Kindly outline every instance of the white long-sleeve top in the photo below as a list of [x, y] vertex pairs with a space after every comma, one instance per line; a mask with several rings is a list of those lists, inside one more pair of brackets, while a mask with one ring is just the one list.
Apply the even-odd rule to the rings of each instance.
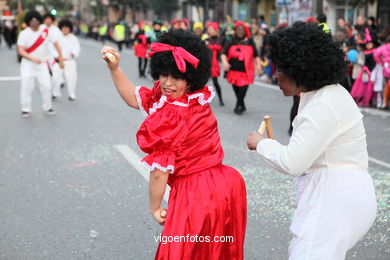
[[257, 150], [261, 157], [274, 168], [279, 171], [286, 174], [298, 176], [306, 172], [310, 172], [319, 168], [332, 170], [339, 169], [353, 169], [366, 171], [368, 167], [368, 159], [366, 139], [366, 135], [362, 119], [363, 117], [354, 101], [348, 92], [340, 84], [335, 84], [326, 86], [320, 89], [301, 94], [300, 102], [297, 116], [293, 122], [293, 133], [287, 146], [281, 144], [275, 140], [269, 139], [262, 140], [257, 146]]
[[61, 47], [62, 51], [63, 58], [66, 59], [73, 59], [78, 57], [80, 53], [80, 46], [78, 38], [72, 33], [71, 33], [67, 35], [68, 36], [62, 35], [59, 39], [59, 43]]

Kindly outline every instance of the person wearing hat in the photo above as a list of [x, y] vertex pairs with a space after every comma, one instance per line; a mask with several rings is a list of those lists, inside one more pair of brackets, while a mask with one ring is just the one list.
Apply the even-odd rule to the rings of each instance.
[[170, 21], [171, 26], [170, 30], [176, 30], [181, 29], [182, 24], [182, 20], [180, 19], [174, 19]]
[[149, 42], [156, 42], [157, 39], [157, 35], [161, 32], [162, 28], [162, 21], [158, 19], [157, 19], [153, 21], [153, 29], [146, 32], [145, 33], [146, 37], [151, 41]]
[[18, 52], [22, 58], [20, 72], [21, 70], [21, 92], [20, 90], [22, 117], [26, 118], [30, 116], [32, 110], [31, 105], [32, 94], [36, 81], [40, 90], [43, 103], [42, 108], [46, 115], [55, 115], [56, 113], [52, 106], [52, 91], [50, 75], [46, 63], [50, 56], [49, 44], [52, 43], [55, 47], [58, 54], [59, 64], [62, 69], [64, 66], [62, 56], [62, 52], [57, 39], [56, 35], [50, 33], [49, 28], [45, 26], [41, 26], [42, 20], [42, 16], [37, 11], [33, 10], [26, 13], [24, 21], [27, 26], [19, 35], [17, 40]]
[[207, 38], [207, 34], [202, 33], [204, 32], [204, 27], [202, 22], [195, 22], [193, 25], [193, 31], [195, 35], [196, 35], [203, 40], [205, 40]]
[[222, 41], [218, 33], [219, 31], [219, 26], [217, 22], [209, 22], [207, 25], [207, 32], [208, 36], [205, 42], [207, 46], [211, 51], [211, 75], [213, 83], [216, 89], [217, 94], [219, 99], [220, 106], [224, 106], [224, 103], [222, 97], [222, 93], [221, 88], [218, 81], [218, 77], [220, 76], [220, 65], [219, 63], [220, 55], [223, 49], [223, 46]]
[[[249, 29], [245, 23], [241, 22], [236, 22], [234, 25], [234, 29], [235, 33], [232, 39], [226, 42], [221, 57], [225, 71], [229, 71], [226, 76], [229, 83], [232, 84], [237, 100], [234, 112], [239, 115], [246, 111], [246, 107], [244, 101], [249, 85], [254, 83], [255, 69], [258, 73], [261, 69], [261, 61], [255, 44], [251, 36]], [[256, 63], [256, 66], [253, 64]]]
[[139, 22], [138, 24], [139, 30], [137, 34], [135, 36], [136, 44], [134, 48], [135, 54], [138, 58], [139, 77], [146, 77], [145, 73], [148, 61], [147, 58], [147, 52], [149, 47], [150, 41], [150, 40], [146, 35], [144, 30], [145, 24], [145, 22]]
[[180, 28], [186, 31], [187, 29], [188, 31], [190, 27], [190, 23], [188, 19], [187, 18], [183, 18], [181, 21]]

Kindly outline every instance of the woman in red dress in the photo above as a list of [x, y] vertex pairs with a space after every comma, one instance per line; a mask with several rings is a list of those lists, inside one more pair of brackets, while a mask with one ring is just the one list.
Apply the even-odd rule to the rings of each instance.
[[219, 75], [220, 77], [220, 67], [219, 60], [221, 51], [222, 53], [223, 46], [222, 41], [219, 35], [218, 36], [219, 26], [217, 22], [209, 22], [207, 25], [207, 31], [208, 37], [205, 41], [205, 42], [207, 46], [211, 51], [211, 75], [213, 83], [216, 89], [217, 94], [219, 99], [220, 106], [224, 106], [224, 103], [222, 97], [221, 89], [218, 80]]
[[[239, 115], [246, 111], [246, 107], [244, 101], [249, 85], [254, 82], [255, 70], [259, 72], [261, 69], [261, 61], [255, 44], [250, 34], [249, 28], [242, 22], [236, 22], [234, 25], [235, 34], [233, 38], [225, 43], [224, 49], [221, 58], [224, 66], [224, 70], [228, 72], [226, 77], [229, 83], [232, 84], [237, 100], [234, 112]], [[257, 64], [255, 68], [254, 62]]]
[[[117, 58], [113, 63], [103, 56], [107, 63], [113, 80], [120, 95], [129, 106], [140, 110], [146, 117], [137, 134], [137, 141], [142, 151], [148, 154], [141, 162], [150, 170], [149, 194], [150, 198], [150, 211], [155, 220], [164, 226], [162, 237], [167, 243], [160, 242], [155, 258], [160, 260], [205, 259], [243, 259], [243, 249], [247, 215], [245, 182], [239, 172], [233, 168], [222, 164], [224, 154], [220, 141], [216, 119], [209, 104], [215, 95], [211, 87], [205, 85], [210, 75], [210, 53], [203, 41], [193, 34], [180, 30], [174, 30], [160, 35], [157, 43], [151, 43], [151, 75], [156, 81], [152, 89], [137, 87], [130, 83], [119, 67], [120, 54], [110, 47], [104, 47], [102, 53], [109, 52]], [[167, 210], [160, 207], [167, 183], [171, 188]]]
[[138, 22], [139, 30], [135, 37], [136, 44], [134, 48], [135, 52], [135, 54], [138, 58], [139, 76], [140, 77], [146, 77], [145, 74], [146, 69], [148, 60], [147, 59], [147, 53], [150, 40], [147, 38], [144, 30], [145, 24], [144, 22]]

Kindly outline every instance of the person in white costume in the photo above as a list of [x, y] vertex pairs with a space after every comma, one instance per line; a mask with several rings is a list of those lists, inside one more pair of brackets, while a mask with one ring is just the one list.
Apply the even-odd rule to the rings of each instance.
[[37, 11], [30, 11], [26, 13], [24, 20], [28, 27], [19, 33], [17, 44], [18, 51], [22, 58], [21, 65], [21, 90], [20, 94], [21, 98], [21, 103], [22, 117], [29, 117], [31, 112], [31, 105], [32, 93], [37, 81], [40, 90], [43, 102], [42, 108], [47, 115], [55, 115], [56, 113], [52, 107], [52, 99], [50, 76], [47, 66], [47, 62], [49, 55], [49, 43], [53, 43], [59, 54], [60, 67], [64, 66], [62, 59], [62, 53], [58, 43], [55, 38], [53, 38], [47, 28], [40, 25], [42, 21], [42, 17]]
[[[63, 81], [63, 73], [61, 68], [58, 63], [58, 53], [54, 45], [50, 43], [49, 46], [50, 53], [48, 61], [48, 68], [51, 74], [51, 82], [53, 94], [53, 101], [62, 94], [58, 91]], [[45, 27], [45, 26], [49, 29], [49, 33], [58, 43], [62, 33], [55, 23], [56, 19], [54, 15], [48, 13], [43, 16], [43, 24], [40, 26]]]
[[255, 151], [269, 164], [279, 172], [296, 177], [297, 206], [290, 229], [293, 235], [289, 250], [289, 260], [338, 260], [345, 259], [346, 254], [368, 231], [374, 222], [376, 215], [376, 198], [372, 180], [367, 171], [368, 159], [365, 129], [363, 123], [363, 117], [351, 96], [338, 82], [345, 76], [346, 66], [343, 54], [328, 35], [313, 23], [296, 22], [290, 28], [278, 30], [269, 37], [270, 51], [270, 58], [275, 65], [280, 88], [285, 96], [300, 95], [301, 97], [297, 116], [293, 122], [293, 132], [288, 145], [283, 145], [256, 132], [250, 134], [247, 141], [248, 148]]
[[[59, 27], [62, 33], [59, 39], [59, 43], [62, 50], [63, 57], [64, 61], [64, 65], [63, 74], [64, 74], [68, 91], [69, 100], [72, 101], [76, 99], [76, 92], [75, 94], [77, 79], [77, 67], [76, 60], [80, 53], [80, 45], [78, 40], [76, 36], [72, 33], [73, 29], [72, 21], [68, 20], [63, 20], [59, 22]], [[61, 96], [60, 85], [58, 84], [54, 90], [53, 88], [53, 95], [57, 97]]]

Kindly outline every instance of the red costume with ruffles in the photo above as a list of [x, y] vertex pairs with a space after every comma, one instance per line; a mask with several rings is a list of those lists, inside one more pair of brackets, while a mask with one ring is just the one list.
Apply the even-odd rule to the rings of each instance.
[[[229, 43], [225, 48], [224, 52], [227, 56], [228, 61], [232, 66], [226, 76], [229, 83], [237, 87], [248, 86], [254, 82], [254, 57], [258, 56], [254, 42], [251, 38], [251, 34], [249, 28], [244, 22], [238, 21], [234, 25], [235, 29], [240, 26], [244, 28], [246, 36], [249, 40], [242, 42], [240, 42], [234, 38]], [[233, 67], [232, 60], [233, 58], [236, 61]], [[243, 66], [237, 64], [237, 60], [239, 63], [243, 63]], [[239, 70], [237, 66], [241, 68]]]
[[[159, 260], [166, 259], [174, 260], [191, 259], [209, 260], [226, 259], [243, 259], [243, 249], [247, 216], [245, 183], [239, 172], [233, 168], [222, 164], [224, 154], [220, 141], [216, 119], [209, 104], [215, 95], [211, 87], [207, 86], [200, 90], [175, 98], [163, 96], [157, 80], [152, 90], [145, 87], [136, 87], [136, 94], [138, 105], [141, 111], [146, 117], [137, 134], [137, 142], [142, 151], [148, 154], [141, 162], [151, 171], [157, 169], [170, 172], [168, 183], [171, 187], [165, 224], [162, 236], [182, 236], [179, 242], [160, 243], [155, 258]], [[208, 238], [212, 241], [218, 236], [233, 236], [233, 242], [199, 242], [189, 241], [184, 237], [196, 237]]]
[[245, 71], [228, 70], [227, 78], [228, 82], [233, 85], [238, 86], [246, 86], [252, 84], [254, 81], [254, 48], [250, 45], [233, 45], [229, 47], [227, 58], [229, 62], [233, 58], [237, 59], [244, 63]]
[[211, 77], [216, 78], [220, 76], [220, 65], [218, 59], [218, 54], [222, 52], [223, 46], [221, 45], [219, 37], [214, 38], [210, 37], [209, 42], [210, 42], [207, 46], [211, 51], [212, 52], [211, 71]]
[[137, 38], [138, 42], [134, 48], [135, 50], [135, 55], [140, 58], [147, 58], [148, 45], [147, 38], [145, 34], [139, 34]]

